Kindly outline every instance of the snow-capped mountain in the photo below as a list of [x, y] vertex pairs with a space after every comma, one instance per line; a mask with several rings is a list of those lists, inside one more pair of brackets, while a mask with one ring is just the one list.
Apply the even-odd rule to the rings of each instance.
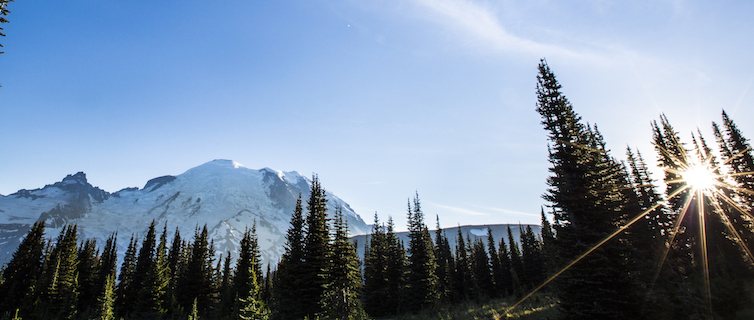
[[[177, 228], [184, 239], [193, 237], [196, 229], [206, 225], [219, 255], [229, 250], [235, 254], [245, 228], [251, 228], [255, 220], [263, 262], [277, 262], [284, 251], [285, 236], [299, 193], [305, 208], [312, 181], [297, 172], [283, 172], [267, 168], [257, 170], [249, 169], [231, 160], [214, 160], [175, 176], [163, 176], [149, 180], [143, 188], [128, 188], [112, 193], [107, 192], [89, 184], [83, 171], [66, 177], [61, 181], [36, 190], [22, 190], [7, 196], [0, 196], [0, 264], [10, 259], [21, 240], [35, 221], [46, 221], [46, 237], [54, 239], [66, 224], [77, 223], [81, 238], [95, 238], [101, 247], [108, 236], [117, 231], [119, 252], [122, 256], [133, 233], [141, 242], [151, 221], [155, 220], [160, 232], [166, 221], [170, 240]], [[327, 191], [329, 213], [333, 214], [336, 206], [340, 206], [348, 222], [351, 234], [362, 234], [368, 231], [365, 222], [343, 200]]]

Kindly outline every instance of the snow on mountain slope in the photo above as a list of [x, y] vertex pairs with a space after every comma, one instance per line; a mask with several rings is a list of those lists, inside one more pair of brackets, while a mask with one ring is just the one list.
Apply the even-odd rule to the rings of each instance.
[[[245, 229], [251, 228], [255, 221], [263, 262], [277, 262], [284, 251], [284, 238], [299, 192], [305, 204], [312, 181], [297, 172], [282, 172], [267, 168], [257, 170], [249, 169], [231, 160], [214, 160], [189, 170], [177, 176], [163, 176], [148, 181], [143, 188], [127, 188], [110, 194], [89, 184], [84, 173], [67, 176], [63, 181], [34, 190], [21, 190], [13, 194], [0, 197], [0, 263], [7, 261], [33, 223], [39, 220], [47, 221], [47, 238], [55, 238], [65, 224], [77, 223], [81, 238], [96, 238], [101, 245], [111, 233], [118, 231], [119, 251], [122, 255], [132, 233], [142, 240], [151, 221], [155, 220], [159, 230], [167, 223], [168, 238], [172, 239], [176, 227], [184, 239], [193, 237], [196, 229], [206, 225], [215, 245], [218, 255], [229, 250], [234, 254]], [[343, 200], [327, 192], [329, 213], [333, 214], [336, 206], [342, 206], [352, 234], [359, 234], [368, 232], [365, 222]]]

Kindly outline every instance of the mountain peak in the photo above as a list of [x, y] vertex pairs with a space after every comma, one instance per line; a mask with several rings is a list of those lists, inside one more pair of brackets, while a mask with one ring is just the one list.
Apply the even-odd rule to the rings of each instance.
[[87, 177], [86, 179], [86, 174], [83, 172], [78, 172], [78, 173], [71, 175], [70, 174], [65, 177], [61, 182], [63, 184], [81, 184], [85, 185], [88, 184]]
[[209, 165], [222, 166], [231, 167], [235, 169], [240, 168], [244, 168], [246, 167], [236, 161], [225, 159], [217, 159], [210, 161], [200, 166]]

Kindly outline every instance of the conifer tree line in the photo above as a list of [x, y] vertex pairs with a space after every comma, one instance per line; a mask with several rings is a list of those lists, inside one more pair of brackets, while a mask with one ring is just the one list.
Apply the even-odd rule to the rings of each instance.
[[[375, 214], [373, 227], [364, 245], [364, 261], [360, 261], [341, 209], [336, 207], [332, 220], [328, 218], [327, 198], [316, 174], [307, 200], [299, 195], [286, 236], [285, 251], [279, 263], [263, 271], [255, 225], [244, 233], [236, 260], [226, 251], [219, 260], [205, 225], [187, 239], [176, 230], [172, 240], [167, 240], [167, 224], [160, 229], [152, 222], [144, 236], [131, 235], [122, 264], [117, 267], [117, 233], [109, 237], [101, 250], [94, 239], [80, 239], [76, 225], [64, 227], [56, 240], [46, 239], [44, 222], [35, 223], [7, 265], [0, 270], [0, 319], [323, 319], [355, 319], [382, 318], [450, 305], [495, 300], [516, 301], [535, 290], [555, 298], [563, 319], [726, 319], [751, 305], [754, 276], [754, 162], [750, 143], [725, 111], [720, 124], [712, 122], [713, 144], [698, 131], [692, 133], [690, 143], [684, 143], [665, 115], [651, 123], [652, 141], [662, 177], [663, 190], [639, 151], [627, 147], [625, 162], [612, 156], [597, 126], [584, 123], [564, 94], [551, 69], [543, 59], [538, 66], [536, 110], [548, 135], [550, 174], [543, 197], [549, 204], [541, 209], [541, 233], [535, 233], [530, 226], [519, 226], [517, 240], [509, 225], [506, 239], [495, 239], [490, 228], [486, 237], [470, 237], [459, 230], [452, 248], [437, 216], [436, 231], [428, 230], [418, 193], [407, 203], [408, 243], [404, 243], [397, 237], [392, 217], [383, 224]], [[714, 186], [704, 190], [690, 188], [687, 172], [693, 167], [705, 167], [713, 174]]]
[[44, 238], [44, 222], [36, 222], [20, 245], [10, 261], [0, 272], [0, 319], [20, 318], [27, 319], [301, 319], [306, 317], [328, 319], [367, 318], [360, 301], [362, 278], [358, 253], [348, 237], [348, 227], [341, 209], [337, 207], [331, 222], [327, 217], [325, 191], [320, 185], [318, 177], [314, 176], [306, 214], [299, 196], [287, 239], [286, 252], [274, 273], [269, 263], [263, 274], [255, 225], [245, 231], [241, 240], [237, 260], [231, 261], [231, 253], [227, 252], [216, 259], [215, 246], [208, 236], [207, 227], [197, 228], [191, 239], [183, 238], [177, 228], [172, 240], [167, 239], [167, 223], [159, 233], [153, 220], [144, 237], [131, 236], [121, 266], [117, 268], [117, 234], [111, 235], [100, 253], [95, 240], [89, 239], [79, 241], [76, 225], [66, 226], [55, 241]]
[[254, 228], [245, 232], [241, 241], [240, 255], [231, 269], [230, 252], [215, 263], [214, 244], [209, 240], [206, 226], [197, 229], [192, 239], [183, 239], [177, 229], [170, 244], [167, 238], [167, 224], [158, 234], [154, 220], [142, 240], [134, 235], [129, 240], [123, 262], [117, 271], [117, 233], [110, 236], [100, 252], [94, 239], [78, 240], [77, 225], [65, 226], [55, 241], [44, 238], [44, 222], [36, 222], [0, 274], [0, 318], [47, 319], [186, 319], [190, 317], [216, 319], [263, 319], [269, 314], [264, 297], [270, 297], [271, 283], [264, 282], [259, 261], [259, 250]]
[[[708, 143], [699, 130], [691, 134], [691, 144], [684, 143], [665, 115], [651, 125], [653, 140], [659, 166], [663, 170], [665, 190], [661, 191], [640, 152], [627, 148], [627, 161], [618, 161], [611, 155], [597, 126], [584, 123], [561, 91], [561, 87], [545, 60], [538, 65], [537, 107], [549, 139], [550, 177], [544, 199], [548, 201], [553, 221], [552, 229], [543, 225], [542, 231], [544, 267], [551, 275], [578, 260], [552, 281], [551, 290], [558, 300], [564, 319], [722, 319], [731, 317], [751, 303], [751, 285], [754, 280], [752, 248], [754, 244], [753, 222], [754, 163], [750, 146], [731, 118], [723, 110], [722, 125], [711, 123], [716, 145]], [[689, 171], [702, 166], [715, 186], [705, 190], [692, 188]]]
[[[456, 245], [452, 248], [444, 230], [440, 226], [438, 217], [434, 242], [426, 225], [418, 194], [409, 202], [407, 211], [409, 243], [404, 244], [396, 235], [391, 217], [386, 224], [381, 224], [376, 213], [372, 230], [365, 245], [363, 302], [365, 311], [372, 317], [381, 318], [449, 305], [471, 302], [484, 302], [494, 299], [516, 297], [543, 281], [546, 275], [545, 260], [547, 249], [545, 243], [552, 243], [551, 239], [546, 240], [542, 237], [552, 237], [552, 232], [543, 232], [541, 237], [529, 226], [519, 226], [519, 238], [515, 239], [509, 225], [507, 242], [503, 239], [496, 241], [489, 227], [485, 242], [481, 237], [472, 237], [468, 234], [463, 234], [460, 227], [456, 238]], [[549, 224], [542, 214], [543, 220], [549, 229]]]

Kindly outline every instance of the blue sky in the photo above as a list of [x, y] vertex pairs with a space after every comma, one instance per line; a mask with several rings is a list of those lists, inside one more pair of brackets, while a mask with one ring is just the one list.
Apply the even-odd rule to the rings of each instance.
[[418, 190], [430, 226], [438, 214], [443, 225], [498, 223], [537, 223], [548, 171], [546, 134], [535, 111], [536, 66], [544, 56], [579, 114], [588, 122], [598, 124], [615, 156], [623, 160], [626, 145], [639, 149], [650, 162], [656, 158], [650, 142], [650, 122], [664, 112], [685, 139], [698, 127], [711, 139], [710, 126], [725, 108], [748, 137], [754, 137], [754, 61], [751, 57], [754, 35], [753, 4], [743, 1], [720, 4], [679, 1], [469, 1], [465, 0], [341, 1], [129, 1], [85, 1], [51, 2], [19, 0], [10, 4], [0, 64], [0, 194], [41, 187], [78, 171], [85, 171], [91, 183], [111, 192], [143, 184], [157, 175], [176, 175], [212, 159], [232, 159], [254, 169], [265, 167], [319, 175], [324, 187], [343, 198], [369, 223], [376, 210], [383, 221], [391, 214], [400, 229], [405, 229], [406, 200]]

